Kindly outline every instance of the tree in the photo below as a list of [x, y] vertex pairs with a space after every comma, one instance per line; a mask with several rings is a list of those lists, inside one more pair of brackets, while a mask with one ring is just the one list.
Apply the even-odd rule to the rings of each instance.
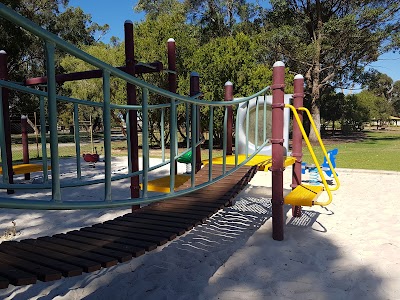
[[392, 97], [393, 108], [396, 115], [399, 116], [400, 116], [400, 81], [396, 81], [393, 86]]
[[[189, 68], [200, 73], [201, 79], [201, 89], [205, 99], [213, 101], [220, 101], [224, 99], [224, 84], [230, 80], [233, 84], [235, 97], [239, 97], [248, 96], [271, 84], [272, 80], [272, 73], [271, 66], [259, 63], [259, 59], [255, 54], [259, 47], [258, 40], [251, 37], [243, 33], [239, 33], [233, 36], [215, 38], [208, 43], [199, 48], [189, 60]], [[215, 120], [213, 133], [216, 143], [222, 142], [223, 124], [223, 109], [217, 109], [214, 114]], [[203, 107], [202, 112], [203, 116], [202, 123], [202, 128], [208, 128], [208, 107]], [[288, 83], [293, 79], [293, 75], [287, 77]], [[286, 91], [290, 92], [290, 85]]]
[[[271, 8], [267, 10], [265, 21], [265, 41], [276, 53], [272, 58], [285, 60], [290, 69], [303, 73], [305, 77], [306, 91], [310, 94], [312, 115], [319, 131], [320, 127], [320, 109], [318, 105], [320, 97], [328, 87], [340, 87], [353, 81], [358, 82], [365, 66], [376, 60], [380, 54], [397, 48], [399, 33], [399, 15], [400, 3], [396, 0], [374, 1], [366, 1], [352, 0], [346, 1], [328, 0], [324, 1], [318, 0], [303, 1], [299, 0], [270, 0]], [[315, 133], [311, 130], [310, 139], [315, 140]]]
[[[22, 15], [69, 42], [77, 45], [82, 44], [87, 45], [95, 43], [94, 35], [98, 32], [103, 33], [108, 29], [108, 25], [101, 26], [91, 21], [90, 15], [84, 14], [80, 8], [76, 8], [68, 7], [68, 0], [35, 1], [31, 0], [3, 0], [2, 2]], [[8, 54], [8, 59], [9, 79], [18, 82], [33, 76], [40, 76], [44, 74], [45, 67], [43, 42], [32, 35], [28, 32], [3, 19], [0, 19], [0, 39], [2, 43], [2, 47]], [[38, 108], [37, 99], [20, 94], [18, 98], [13, 94], [10, 95], [11, 112], [15, 114], [25, 113], [33, 111]], [[59, 58], [63, 55], [60, 51], [56, 53]], [[62, 70], [58, 64], [57, 71], [61, 72]]]
[[393, 80], [387, 75], [379, 72], [375, 70], [371, 71], [366, 74], [366, 78], [364, 81], [364, 87], [365, 87], [376, 95], [379, 96], [384, 97], [389, 100], [390, 100], [393, 87]]
[[368, 119], [363, 121], [367, 121], [376, 120], [377, 122], [377, 126], [381, 125], [384, 122], [388, 120], [393, 111], [392, 105], [389, 100], [382, 96], [378, 96], [373, 91], [365, 90], [360, 93], [355, 95], [357, 100], [358, 104], [357, 108], [361, 107], [361, 110], [366, 110], [368, 113]]
[[260, 7], [254, 3], [250, 3], [245, 0], [181, 0], [139, 0], [135, 8], [136, 11], [142, 11], [146, 12], [148, 18], [155, 19], [161, 14], [171, 13], [176, 5], [183, 5], [185, 16], [190, 23], [196, 26], [200, 33], [199, 37], [204, 44], [213, 38], [231, 35], [236, 32], [235, 27], [239, 20], [239, 30], [244, 30], [248, 33], [255, 28], [253, 22], [260, 11]]
[[391, 114], [400, 114], [400, 101], [399, 103], [400, 95], [400, 81], [393, 83], [393, 80], [387, 75], [374, 70], [368, 73], [366, 77], [365, 84], [368, 90], [377, 96], [381, 97], [385, 99], [378, 108], [382, 112], [378, 119], [384, 118], [384, 120], [388, 118]]
[[133, 9], [137, 12], [146, 12], [146, 18], [149, 19], [153, 20], [157, 19], [157, 17], [163, 14], [167, 14], [172, 13], [177, 5], [181, 5], [181, 2], [177, 0], [138, 0], [136, 5]]
[[[178, 79], [178, 87], [177, 92], [184, 95], [189, 95], [189, 87], [187, 79], [190, 73], [187, 61], [193, 54], [199, 46], [197, 32], [194, 27], [186, 22], [184, 5], [176, 0], [174, 6], [170, 8], [168, 12], [159, 12], [155, 17], [154, 15], [146, 16], [146, 20], [140, 23], [135, 25], [135, 55], [137, 60], [143, 62], [161, 61], [166, 69], [168, 65], [167, 60], [166, 43], [169, 38], [174, 38], [176, 42], [176, 63]], [[162, 88], [168, 89], [168, 77], [166, 72], [151, 74], [145, 74], [140, 76], [146, 81]], [[161, 114], [160, 110], [155, 110], [149, 115], [150, 127], [154, 129], [152, 133], [152, 142], [160, 142], [160, 137], [153, 133], [161, 131]], [[177, 114], [178, 128], [182, 138], [186, 138], [184, 131], [180, 130], [186, 123], [185, 107], [178, 106]], [[163, 103], [168, 103], [170, 100], [153, 94], [150, 98], [150, 104]], [[165, 127], [165, 135], [166, 143], [169, 138], [169, 128]], [[169, 119], [169, 110], [166, 110], [165, 120]]]
[[328, 122], [331, 121], [332, 123], [332, 135], [336, 134], [335, 133], [335, 122], [339, 120], [343, 117], [344, 113], [345, 99], [345, 95], [342, 93], [336, 93], [332, 91], [328, 94], [322, 95], [321, 100], [320, 108], [321, 112], [321, 118]]
[[361, 128], [364, 121], [365, 122], [370, 121], [371, 117], [370, 105], [375, 105], [376, 96], [368, 92], [364, 94], [349, 95], [345, 97], [343, 105], [343, 114], [341, 118], [341, 129], [343, 134], [347, 134], [355, 131]]
[[[98, 102], [103, 102], [102, 80], [100, 77], [95, 79], [90, 79], [65, 82], [62, 86], [64, 93], [74, 98]], [[107, 63], [116, 67], [124, 65], [125, 61], [124, 52], [122, 45], [112, 46], [101, 43], [94, 45], [83, 46], [82, 50], [95, 57]], [[122, 104], [126, 104], [126, 83], [122, 80], [111, 76], [110, 87], [110, 96], [112, 103]], [[62, 67], [67, 73], [78, 72], [97, 69], [83, 61], [72, 56], [68, 55], [61, 59], [60, 63]], [[79, 116], [81, 121], [89, 121], [90, 117], [94, 122], [98, 128], [102, 123], [102, 113], [100, 109], [92, 107], [85, 107], [85, 110], [79, 109]], [[73, 110], [72, 104], [60, 104], [59, 108], [60, 114], [59, 118], [61, 123], [66, 126], [73, 124], [72, 114]], [[118, 116], [119, 110], [112, 115]]]

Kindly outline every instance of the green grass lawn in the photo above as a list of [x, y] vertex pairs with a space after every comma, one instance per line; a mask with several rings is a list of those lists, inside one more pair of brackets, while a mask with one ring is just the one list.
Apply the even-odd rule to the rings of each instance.
[[[374, 130], [365, 131], [361, 133], [346, 137], [336, 138], [331, 138], [327, 137], [323, 140], [326, 145], [327, 150], [338, 148], [338, 153], [336, 162], [338, 168], [364, 169], [400, 171], [400, 128], [392, 128], [389, 130], [384, 130], [380, 131]], [[303, 153], [304, 151], [303, 162], [312, 163], [312, 159], [304, 143]], [[317, 146], [313, 146], [320, 162], [324, 162], [322, 152]]]

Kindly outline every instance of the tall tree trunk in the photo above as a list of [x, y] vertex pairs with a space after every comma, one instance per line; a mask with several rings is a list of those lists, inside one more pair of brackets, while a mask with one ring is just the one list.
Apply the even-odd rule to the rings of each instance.
[[[318, 71], [316, 69], [314, 73], [318, 73], [318, 77], [314, 77], [313, 80], [312, 90], [311, 95], [311, 112], [315, 126], [318, 132], [318, 136], [320, 134], [321, 122], [320, 113], [320, 109], [317, 103], [320, 96], [319, 79], [319, 67], [315, 67]], [[311, 142], [317, 142], [318, 140], [317, 135], [313, 129], [313, 127], [311, 127], [310, 131], [309, 138]]]
[[[322, 39], [322, 29], [323, 25], [321, 12], [322, 12], [321, 4], [320, 0], [316, 0], [317, 25], [312, 34], [315, 45], [315, 51], [313, 59], [313, 63], [310, 71], [311, 75], [311, 90], [311, 112], [315, 126], [318, 132], [316, 133], [320, 134], [321, 123], [320, 116], [320, 109], [317, 104], [320, 97], [320, 88], [321, 78], [320, 80], [321, 66], [320, 68], [322, 45], [321, 47]], [[309, 138], [311, 142], [318, 142], [317, 135], [312, 126], [310, 130]]]

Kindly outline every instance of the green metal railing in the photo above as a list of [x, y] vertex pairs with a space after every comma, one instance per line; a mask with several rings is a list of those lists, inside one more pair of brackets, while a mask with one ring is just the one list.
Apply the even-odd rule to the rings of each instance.
[[[0, 99], [2, 88], [5, 88], [37, 97], [40, 101], [40, 118], [41, 128], [45, 128], [47, 122], [50, 127], [50, 150], [51, 178], [49, 179], [47, 168], [46, 143], [46, 136], [42, 129], [43, 171], [44, 182], [40, 184], [8, 184], [5, 134], [3, 121], [0, 122], [0, 142], [3, 174], [0, 189], [26, 190], [35, 189], [51, 189], [51, 200], [35, 199], [18, 199], [12, 195], [0, 197], [0, 207], [9, 208], [48, 209], [81, 209], [115, 207], [158, 201], [185, 194], [209, 185], [235, 172], [237, 168], [245, 164], [256, 155], [268, 142], [267, 138], [264, 133], [264, 142], [258, 145], [256, 152], [250, 154], [246, 152], [247, 159], [238, 165], [238, 153], [235, 153], [235, 168], [226, 170], [227, 107], [250, 101], [250, 100], [269, 92], [268, 86], [257, 93], [248, 97], [230, 101], [213, 101], [199, 100], [198, 95], [191, 97], [182, 96], [156, 87], [107, 64], [86, 53], [49, 32], [0, 3], [0, 17], [4, 18], [25, 29], [44, 41], [46, 53], [46, 68], [48, 81], [47, 93], [15, 83], [0, 80]], [[141, 111], [143, 117], [142, 122], [142, 154], [143, 169], [132, 173], [132, 168], [128, 164], [128, 172], [123, 174], [112, 174], [111, 161], [111, 122], [110, 113], [112, 109], [120, 109]], [[191, 143], [187, 142], [187, 151], [192, 151], [191, 187], [182, 191], [174, 191], [175, 177], [170, 175], [170, 193], [151, 194], [148, 190], [148, 173], [164, 166], [169, 165], [171, 175], [175, 174], [175, 161], [179, 158], [177, 136], [177, 118], [173, 118], [169, 125], [170, 131], [170, 160], [165, 158], [164, 127], [167, 121], [165, 115], [168, 111], [172, 116], [176, 116], [177, 106], [184, 103], [187, 116], [190, 111], [190, 127], [188, 119], [186, 124], [187, 136], [191, 133]], [[103, 94], [103, 102], [96, 102], [57, 95], [56, 91], [55, 68], [55, 58], [54, 53], [57, 48], [102, 70]], [[78, 106], [95, 107], [103, 111], [104, 138], [104, 159], [105, 163], [104, 178], [100, 179], [84, 178], [81, 173], [80, 156]], [[64, 181], [60, 179], [60, 164], [57, 125], [57, 102], [72, 103], [74, 108], [74, 119], [75, 129], [76, 180], [70, 181]], [[210, 133], [209, 142], [209, 181], [199, 185], [195, 185], [196, 148], [201, 142], [198, 132], [199, 124], [199, 119], [198, 115], [200, 106], [209, 106], [209, 122], [208, 129]], [[110, 79], [112, 75], [134, 85], [141, 90], [142, 105], [118, 105], [110, 102]], [[212, 151], [214, 143], [212, 133], [214, 129], [214, 110], [217, 106], [224, 108], [223, 157], [223, 174], [212, 179], [213, 166], [212, 161]], [[154, 166], [149, 167], [149, 126], [148, 111], [161, 109], [161, 120], [162, 162]], [[112, 182], [137, 175], [142, 175], [142, 190], [141, 197], [136, 199], [112, 199]], [[63, 201], [61, 188], [86, 186], [95, 184], [104, 184], [104, 198], [95, 201], [89, 200]], [[160, 95], [170, 100], [168, 104], [149, 105], [149, 100], [153, 94]], [[235, 134], [237, 138], [239, 126], [235, 125]], [[246, 120], [246, 133], [248, 133], [249, 122]], [[0, 116], [2, 116], [2, 103], [0, 103]], [[45, 104], [47, 100], [47, 120], [45, 113], [46, 109]], [[127, 135], [129, 140], [130, 133], [128, 129]], [[128, 155], [133, 150], [128, 148]]]

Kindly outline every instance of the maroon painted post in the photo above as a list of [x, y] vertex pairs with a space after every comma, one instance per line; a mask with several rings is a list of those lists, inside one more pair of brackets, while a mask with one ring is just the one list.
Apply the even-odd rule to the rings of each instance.
[[272, 136], [271, 140], [272, 146], [272, 164], [271, 168], [272, 174], [272, 227], [273, 231], [272, 235], [274, 240], [280, 241], [284, 239], [284, 214], [283, 205], [284, 201], [283, 194], [283, 172], [284, 168], [283, 161], [284, 152], [283, 141], [284, 113], [284, 88], [285, 66], [283, 62], [279, 61], [273, 65], [272, 97], [273, 97], [272, 104]]
[[[301, 184], [301, 166], [303, 153], [302, 152], [302, 135], [298, 123], [294, 121], [293, 123], [292, 144], [292, 155], [296, 160], [293, 166], [292, 171], [292, 190], [296, 187]], [[304, 92], [304, 77], [299, 74], [294, 77], [294, 84], [293, 105], [296, 109], [303, 106]], [[302, 211], [301, 206], [292, 206], [292, 213], [293, 217], [301, 217]], [[303, 121], [303, 112], [298, 110], [298, 114], [301, 121]]]
[[[200, 89], [199, 74], [196, 72], [191, 72], [190, 77], [190, 96], [194, 96], [200, 93]], [[197, 173], [201, 168], [202, 163], [201, 162], [201, 148], [199, 144], [196, 148], [196, 161], [195, 172]], [[197, 108], [197, 114], [198, 118], [197, 122], [198, 126], [197, 132], [195, 134], [197, 135], [195, 140], [198, 141], [201, 134], [200, 121], [200, 111], [198, 106]]]
[[[12, 157], [11, 140], [10, 119], [9, 104], [8, 89], [2, 87], [2, 95], [3, 117], [5, 136], [6, 149], [5, 149], [7, 160], [7, 166], [9, 179], [9, 183], [13, 185], [13, 174]], [[7, 56], [7, 54], [4, 50], [0, 50], [0, 80], [8, 80]], [[10, 189], [6, 189], [8, 194], [12, 194], [16, 191]]]
[[[176, 46], [175, 41], [173, 38], [169, 38], [167, 42], [168, 67], [169, 72], [168, 73], [169, 92], [170, 91], [176, 94], [177, 88], [177, 84], [176, 63]], [[177, 174], [177, 162], [175, 159], [175, 174]], [[171, 122], [176, 116], [171, 116]]]
[[176, 46], [175, 41], [173, 38], [169, 38], [167, 43], [168, 61], [168, 70], [172, 72], [168, 72], [169, 91], [176, 93], [177, 88], [177, 84], [176, 63]]
[[[233, 153], [232, 149], [233, 147], [232, 139], [233, 115], [233, 111], [232, 106], [230, 106], [226, 109], [228, 109], [227, 114], [227, 147], [226, 154], [228, 155], [232, 155]], [[233, 99], [233, 86], [232, 82], [229, 81], [225, 83], [224, 98], [225, 101], [232, 101]]]
[[[25, 164], [29, 164], [29, 159], [28, 132], [27, 128], [28, 128], [27, 116], [23, 115], [21, 117], [21, 134], [22, 138], [23, 158], [23, 163]], [[25, 173], [24, 176], [25, 180], [30, 180], [30, 173]]]
[[[131, 153], [129, 158], [131, 163], [133, 173], [139, 171], [138, 142], [137, 117], [137, 110], [129, 110], [128, 115], [129, 120], [130, 144]], [[125, 46], [126, 72], [131, 75], [135, 75], [134, 47], [133, 26], [133, 22], [128, 20], [124, 24]], [[127, 105], [137, 105], [136, 92], [136, 87], [128, 82], [127, 85]], [[131, 184], [130, 188], [131, 194], [131, 198], [139, 198], [140, 194], [139, 177], [138, 175], [131, 177]], [[139, 209], [141, 205], [132, 205], [132, 211]]]

